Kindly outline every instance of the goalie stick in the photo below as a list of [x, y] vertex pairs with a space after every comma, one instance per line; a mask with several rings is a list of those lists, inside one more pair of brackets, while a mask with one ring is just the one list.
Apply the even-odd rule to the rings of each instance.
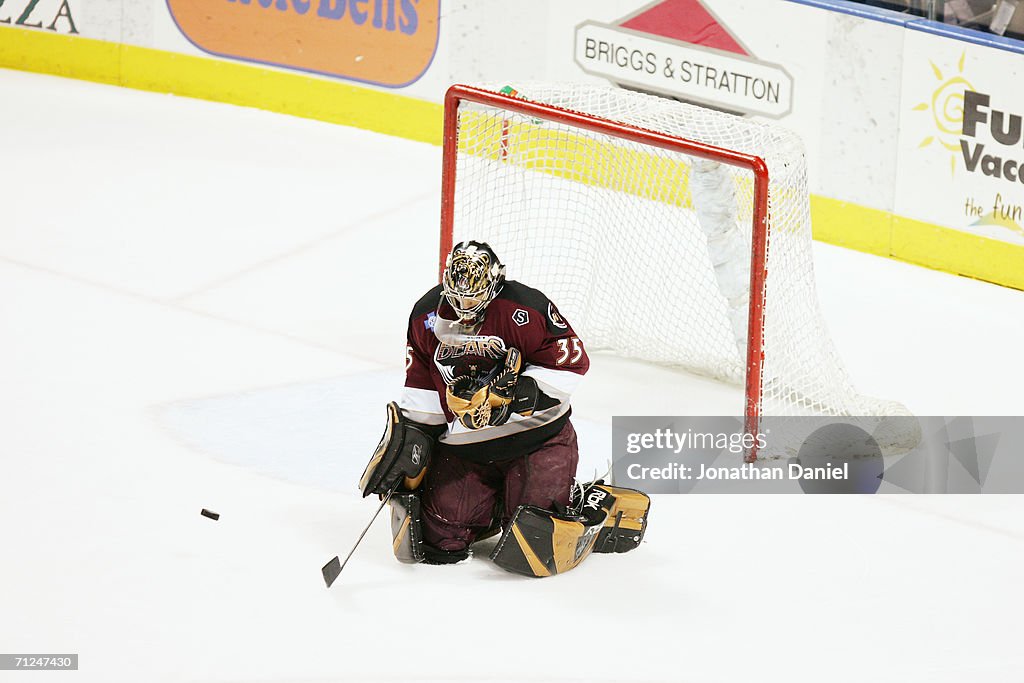
[[379, 515], [382, 509], [386, 506], [397, 489], [402, 479], [399, 479], [382, 500], [380, 505], [370, 520], [349, 552], [344, 561], [340, 560], [338, 555], [334, 556], [331, 560], [322, 567], [322, 575], [326, 584], [327, 588], [331, 587], [338, 577], [376, 519]]

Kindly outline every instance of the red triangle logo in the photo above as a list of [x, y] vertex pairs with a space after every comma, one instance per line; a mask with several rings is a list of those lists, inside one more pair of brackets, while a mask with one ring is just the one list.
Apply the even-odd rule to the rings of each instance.
[[662, 0], [642, 10], [637, 14], [619, 23], [622, 27], [679, 41], [709, 47], [746, 56], [752, 56], [699, 0]]

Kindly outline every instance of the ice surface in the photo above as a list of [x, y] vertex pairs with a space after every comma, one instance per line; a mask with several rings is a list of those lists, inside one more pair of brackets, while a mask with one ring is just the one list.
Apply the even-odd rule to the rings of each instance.
[[[595, 556], [570, 574], [538, 582], [503, 573], [481, 556], [456, 567], [403, 566], [392, 560], [385, 523], [379, 521], [332, 590], [324, 589], [319, 568], [333, 555], [347, 551], [376, 505], [357, 496], [354, 483], [380, 433], [386, 401], [397, 395], [409, 306], [435, 279], [440, 153], [435, 147], [289, 117], [48, 77], [0, 70], [0, 185], [4, 198], [0, 221], [0, 647], [4, 652], [80, 652], [82, 681], [857, 681], [1008, 681], [1023, 671], [1020, 572], [1024, 551], [1021, 498], [1014, 496], [936, 497], [655, 496], [646, 544], [625, 556]], [[1022, 293], [818, 244], [816, 267], [824, 312], [855, 383], [863, 392], [900, 399], [918, 414], [1022, 414]], [[733, 411], [740, 391], [674, 371], [598, 356], [574, 404], [587, 468], [599, 467], [606, 454], [611, 415]], [[198, 514], [204, 507], [222, 514], [217, 523]]]

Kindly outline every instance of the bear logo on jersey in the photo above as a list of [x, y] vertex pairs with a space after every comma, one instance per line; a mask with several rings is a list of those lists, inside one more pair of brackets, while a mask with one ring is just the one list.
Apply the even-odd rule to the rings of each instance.
[[492, 373], [507, 354], [507, 348], [503, 339], [496, 336], [476, 336], [467, 338], [465, 342], [457, 345], [440, 344], [434, 352], [434, 363], [446, 384], [450, 385], [458, 377], [463, 375], [482, 376]]
[[563, 330], [568, 329], [568, 325], [558, 312], [553, 303], [548, 303], [548, 317], [551, 323], [555, 328]]

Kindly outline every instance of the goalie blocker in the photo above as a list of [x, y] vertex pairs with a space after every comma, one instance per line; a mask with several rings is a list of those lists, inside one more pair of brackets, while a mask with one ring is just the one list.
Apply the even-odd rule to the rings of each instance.
[[405, 418], [396, 402], [390, 402], [387, 406], [388, 419], [384, 434], [360, 479], [359, 486], [364, 498], [372, 494], [386, 495], [397, 489], [400, 483], [409, 491], [417, 488], [425, 475], [433, 449], [434, 439]]

